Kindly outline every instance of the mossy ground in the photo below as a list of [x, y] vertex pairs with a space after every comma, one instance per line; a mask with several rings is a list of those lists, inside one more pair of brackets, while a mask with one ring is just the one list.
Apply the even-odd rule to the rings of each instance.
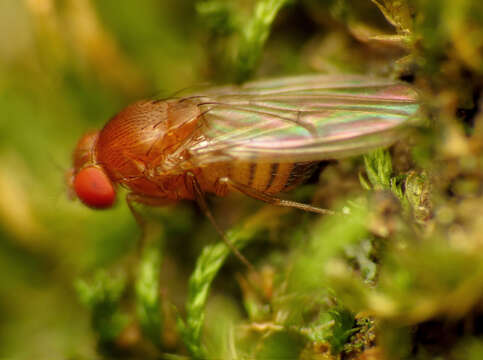
[[[181, 1], [6, 0], [0, 3], [0, 269], [0, 359], [186, 358], [235, 359], [483, 359], [483, 109], [483, 4], [480, 0], [319, 1], [315, 0]], [[328, 164], [317, 179], [289, 194], [292, 198], [337, 210], [340, 215], [322, 216], [268, 206], [242, 197], [209, 200], [217, 219], [258, 270], [252, 274], [233, 256], [197, 208], [188, 202], [164, 209], [141, 209], [149, 224], [143, 246], [139, 246], [140, 233], [121, 196], [114, 210], [103, 212], [89, 210], [67, 199], [63, 175], [78, 137], [86, 130], [99, 127], [128, 102], [145, 97], [166, 97], [185, 87], [312, 72], [373, 74], [410, 81], [420, 93], [422, 106], [419, 120], [408, 137], [388, 149]]]

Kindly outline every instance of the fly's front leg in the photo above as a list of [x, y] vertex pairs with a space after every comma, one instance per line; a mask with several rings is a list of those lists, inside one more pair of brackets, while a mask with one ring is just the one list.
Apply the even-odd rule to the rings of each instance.
[[145, 196], [134, 193], [128, 193], [126, 196], [126, 202], [136, 221], [141, 228], [145, 225], [145, 221], [139, 211], [135, 208], [134, 203], [142, 204], [152, 206], [162, 206], [169, 205], [173, 203], [173, 201], [165, 199], [154, 197]]
[[278, 206], [295, 208], [303, 210], [320, 214], [335, 214], [335, 212], [331, 210], [316, 207], [306, 204], [288, 200], [280, 199], [254, 189], [246, 185], [237, 182], [232, 180], [227, 177], [224, 177], [219, 179], [220, 184], [223, 184], [232, 189], [242, 193], [248, 196], [265, 202], [274, 205]]
[[173, 203], [173, 201], [155, 197], [150, 197], [141, 195], [134, 193], [128, 193], [126, 196], [126, 202], [136, 222], [141, 230], [141, 240], [139, 243], [139, 250], [143, 247], [147, 240], [147, 223], [145, 219], [138, 209], [136, 209], [135, 203], [139, 204], [143, 204], [151, 206], [163, 206], [168, 205]]

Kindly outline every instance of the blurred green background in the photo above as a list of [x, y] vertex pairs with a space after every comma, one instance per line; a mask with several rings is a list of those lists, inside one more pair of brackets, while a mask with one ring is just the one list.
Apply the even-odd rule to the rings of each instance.
[[95, 337], [89, 326], [89, 311], [81, 305], [75, 293], [74, 282], [78, 276], [116, 263], [130, 251], [134, 251], [139, 232], [121, 196], [115, 209], [107, 212], [92, 211], [68, 199], [63, 173], [70, 167], [71, 153], [79, 137], [87, 130], [100, 128], [110, 117], [133, 100], [154, 96], [164, 96], [200, 81], [203, 51], [193, 2], [184, 1], [31, 1], [1, 0], [0, 5], [0, 134], [0, 198], [0, 281], [2, 285], [0, 291], [0, 358], [67, 358], [80, 355], [91, 359], [96, 352]]
[[[483, 285], [482, 231], [483, 197], [483, 128], [480, 102], [483, 85], [483, 4], [478, 0], [347, 1], [207, 0], [0, 0], [0, 359], [90, 359], [110, 357], [155, 358], [186, 355], [215, 358], [393, 359], [414, 358], [483, 359], [481, 304]], [[310, 72], [335, 73], [356, 72], [409, 80], [419, 89], [423, 103], [422, 124], [409, 139], [387, 152], [330, 164], [319, 179], [293, 193], [294, 198], [326, 207], [352, 208], [352, 220], [324, 219], [294, 211], [280, 211], [243, 198], [212, 199], [215, 215], [240, 247], [250, 243], [246, 253], [262, 275], [263, 282], [233, 259], [228, 260], [210, 290], [209, 286], [228, 255], [215, 232], [193, 203], [162, 209], [142, 209], [150, 223], [150, 239], [144, 249], [138, 249], [140, 232], [120, 193], [115, 209], [95, 212], [68, 198], [64, 176], [77, 140], [86, 130], [97, 129], [128, 103], [141, 98], [167, 97], [183, 89], [209, 84], [236, 82], [266, 76], [289, 75]]]

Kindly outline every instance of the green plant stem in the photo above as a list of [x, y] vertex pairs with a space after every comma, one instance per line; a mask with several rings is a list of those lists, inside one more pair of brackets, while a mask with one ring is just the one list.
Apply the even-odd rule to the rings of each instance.
[[[185, 344], [193, 357], [199, 359], [206, 358], [206, 350], [201, 341], [201, 336], [205, 315], [204, 311], [210, 288], [213, 280], [227, 258], [230, 254], [230, 250], [226, 244], [222, 242], [206, 246], [199, 257], [189, 282], [188, 300], [186, 306], [187, 315], [185, 323], [179, 317], [178, 324]], [[257, 233], [268, 228], [281, 215], [288, 211], [287, 209], [270, 207], [266, 207], [261, 210], [246, 220], [243, 225], [232, 230], [227, 233], [227, 237], [237, 249], [242, 249], [252, 240]]]
[[129, 315], [123, 312], [120, 307], [121, 298], [124, 294], [126, 286], [125, 276], [121, 274], [113, 275], [101, 270], [96, 273], [91, 281], [80, 279], [75, 284], [77, 293], [81, 302], [91, 309], [92, 325], [99, 337], [99, 344], [104, 345], [114, 342], [130, 321]]
[[150, 340], [153, 344], [159, 347], [161, 346], [162, 318], [159, 282], [162, 258], [162, 238], [147, 244], [143, 250], [139, 265], [138, 274], [135, 286], [136, 302], [136, 313], [143, 332]]
[[261, 55], [263, 47], [269, 35], [271, 26], [277, 14], [281, 8], [292, 0], [260, 0], [256, 5], [253, 17], [242, 30], [241, 35], [241, 39], [237, 62], [237, 69], [236, 82], [242, 82], [249, 78], [255, 67]]

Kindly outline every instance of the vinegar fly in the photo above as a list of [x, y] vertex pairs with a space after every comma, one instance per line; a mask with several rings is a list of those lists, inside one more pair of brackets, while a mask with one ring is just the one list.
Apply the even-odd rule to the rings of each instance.
[[119, 185], [128, 189], [127, 201], [138, 221], [132, 204], [161, 205], [182, 199], [195, 200], [214, 223], [213, 218], [205, 202], [205, 194], [224, 196], [231, 192], [238, 192], [275, 205], [294, 207], [323, 214], [325, 210], [299, 203], [280, 199], [274, 195], [290, 190], [308, 178], [320, 161], [357, 155], [379, 147], [389, 146], [403, 135], [418, 109], [417, 92], [407, 84], [385, 79], [362, 76], [342, 76], [308, 75], [250, 82], [240, 86], [226, 86], [210, 88], [187, 96], [162, 100], [141, 100], [127, 107], [115, 116], [99, 131], [88, 133], [81, 138], [74, 152], [74, 163], [69, 178], [70, 188], [85, 205], [98, 209], [111, 207], [115, 201], [115, 188]]

